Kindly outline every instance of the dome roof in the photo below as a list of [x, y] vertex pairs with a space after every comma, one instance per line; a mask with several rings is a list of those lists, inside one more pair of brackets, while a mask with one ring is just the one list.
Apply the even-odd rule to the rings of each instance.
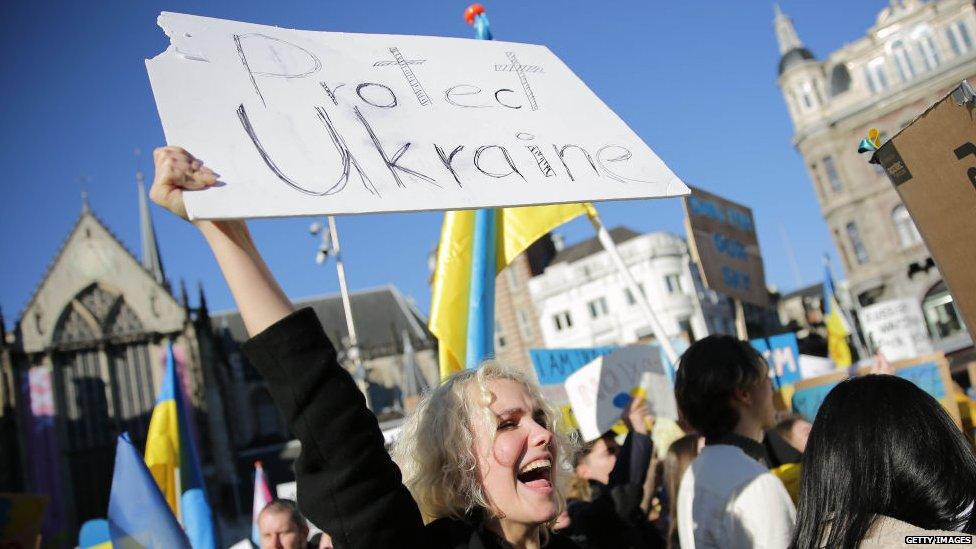
[[814, 55], [805, 47], [797, 47], [786, 52], [780, 60], [778, 70], [778, 75], [782, 75], [786, 69], [794, 65], [802, 63], [803, 61], [815, 59]]

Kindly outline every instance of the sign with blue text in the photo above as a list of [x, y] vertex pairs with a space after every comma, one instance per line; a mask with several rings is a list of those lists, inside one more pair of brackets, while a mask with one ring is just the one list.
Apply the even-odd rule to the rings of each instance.
[[787, 385], [793, 384], [801, 379], [798, 342], [794, 333], [786, 333], [752, 340], [749, 343], [765, 358], [769, 367], [769, 376], [773, 383], [774, 389], [778, 390]]
[[[949, 372], [947, 361], [941, 352], [891, 363], [896, 375], [910, 381], [941, 403], [957, 425], [961, 425], [958, 405], [954, 397], [953, 382]], [[796, 383], [796, 390], [792, 398], [792, 406], [794, 411], [810, 421], [814, 421], [818, 410], [829, 392], [838, 384], [849, 377], [846, 370], [814, 378], [802, 380]], [[856, 374], [866, 375], [871, 373], [870, 368], [861, 368]]]
[[165, 12], [157, 20], [172, 42], [167, 50], [146, 63], [167, 143], [184, 147], [220, 174], [221, 186], [185, 197], [192, 218], [232, 218], [456, 209], [677, 196], [689, 190], [664, 162], [549, 49], [536, 45], [470, 39], [305, 31]]
[[691, 188], [691, 192], [684, 200], [686, 229], [693, 258], [700, 268], [707, 287], [739, 300], [763, 307], [768, 301], [762, 258], [757, 238], [754, 219], [751, 209], [697, 188]]

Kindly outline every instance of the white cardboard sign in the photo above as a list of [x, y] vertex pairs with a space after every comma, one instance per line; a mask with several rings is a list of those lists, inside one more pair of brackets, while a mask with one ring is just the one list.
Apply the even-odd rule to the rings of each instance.
[[170, 48], [146, 63], [167, 143], [184, 147], [220, 174], [221, 187], [186, 195], [187, 210], [193, 218], [231, 218], [455, 209], [674, 196], [690, 192], [654, 152], [565, 65], [544, 46], [472, 39], [302, 31], [165, 12], [157, 20], [171, 40]]
[[932, 353], [933, 349], [925, 325], [925, 321], [920, 306], [913, 299], [896, 299], [878, 303], [862, 308], [859, 315], [864, 332], [873, 342], [876, 348], [890, 361], [909, 359]]
[[649, 382], [645, 389], [649, 408], [653, 416], [678, 420], [677, 408], [672, 386], [668, 378], [658, 347], [649, 345], [631, 345], [596, 359], [566, 378], [565, 388], [583, 439], [588, 442], [597, 438], [619, 420], [624, 407], [629, 403], [631, 392], [640, 386], [642, 375], [648, 374]]

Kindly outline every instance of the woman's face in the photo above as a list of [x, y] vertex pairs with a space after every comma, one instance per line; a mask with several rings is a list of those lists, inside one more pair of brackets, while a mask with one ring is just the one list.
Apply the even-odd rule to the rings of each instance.
[[597, 481], [608, 485], [610, 475], [616, 464], [619, 448], [612, 436], [603, 436], [594, 442], [591, 450], [580, 461], [576, 468], [576, 474], [581, 478]]
[[511, 380], [501, 379], [489, 381], [487, 387], [492, 396], [489, 408], [493, 423], [487, 425], [482, 418], [472, 418], [478, 470], [482, 486], [495, 513], [507, 520], [525, 524], [542, 524], [555, 517], [558, 509], [552, 474], [555, 456], [554, 439], [544, 412], [531, 397], [521, 383]]

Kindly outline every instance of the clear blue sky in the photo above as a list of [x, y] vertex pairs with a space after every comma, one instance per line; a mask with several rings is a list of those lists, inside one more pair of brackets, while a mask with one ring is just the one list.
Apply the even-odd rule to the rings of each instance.
[[[139, 240], [134, 148], [143, 150], [142, 166], [151, 175], [150, 151], [164, 142], [143, 60], [164, 50], [169, 41], [155, 23], [158, 12], [166, 10], [295, 28], [350, 32], [461, 36], [473, 34], [461, 17], [467, 1], [380, 2], [376, 0], [243, 2], [238, 0], [160, 2], [119, 0], [94, 2], [16, 0], [5, 2], [0, 47], [0, 103], [3, 113], [0, 135], [4, 198], [0, 202], [0, 302], [9, 326], [16, 319], [79, 214], [82, 178], [94, 211], [137, 256]], [[497, 39], [546, 44], [646, 141], [682, 179], [753, 207], [769, 282], [786, 291], [797, 287], [780, 230], [782, 225], [794, 246], [803, 285], [822, 278], [821, 253], [835, 252], [802, 163], [791, 144], [792, 127], [775, 79], [778, 53], [772, 25], [773, 5], [765, 2], [525, 1], [485, 2]], [[427, 257], [438, 238], [442, 213], [349, 216], [338, 220], [352, 290], [391, 283], [415, 298], [422, 311], [429, 309]], [[288, 294], [294, 297], [337, 291], [335, 269], [313, 263], [317, 241], [307, 234], [310, 218], [252, 222], [258, 243]], [[802, 41], [820, 58], [866, 32], [885, 0], [804, 2], [783, 0], [780, 7], [793, 18]], [[212, 310], [234, 307], [231, 298], [203, 241], [190, 226], [152, 207], [166, 273], [175, 284], [184, 277], [192, 289], [202, 280]], [[613, 202], [598, 206], [607, 226], [626, 225], [640, 231], [668, 230], [683, 235], [680, 200]], [[580, 219], [561, 229], [571, 243], [593, 235], [588, 223]]]

